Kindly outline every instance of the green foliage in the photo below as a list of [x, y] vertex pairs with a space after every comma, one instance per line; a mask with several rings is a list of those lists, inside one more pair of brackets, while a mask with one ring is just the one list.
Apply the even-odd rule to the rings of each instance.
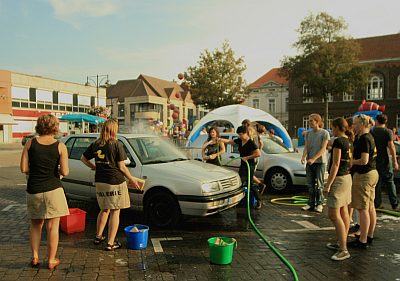
[[281, 74], [295, 82], [296, 86], [301, 88], [306, 84], [309, 90], [308, 96], [323, 98], [325, 101], [325, 116], [328, 116], [328, 102], [327, 98], [328, 94], [338, 95], [342, 95], [343, 92], [352, 93], [367, 83], [370, 71], [370, 65], [359, 64], [360, 47], [357, 41], [345, 35], [344, 32], [348, 27], [342, 18], [335, 19], [326, 13], [321, 13], [315, 16], [311, 14], [302, 21], [298, 30], [299, 34], [298, 41], [293, 46], [297, 48], [299, 54], [293, 57], [285, 57], [282, 62]]
[[193, 99], [196, 104], [204, 105], [208, 108], [213, 109], [222, 106], [232, 104], [239, 103], [244, 96], [245, 92], [246, 82], [242, 76], [243, 72], [246, 68], [243, 57], [235, 58], [234, 53], [229, 43], [226, 40], [222, 45], [222, 49], [216, 49], [212, 52], [206, 49], [200, 56], [196, 66], [190, 66], [185, 73], [186, 80], [185, 83], [190, 83], [190, 87]]

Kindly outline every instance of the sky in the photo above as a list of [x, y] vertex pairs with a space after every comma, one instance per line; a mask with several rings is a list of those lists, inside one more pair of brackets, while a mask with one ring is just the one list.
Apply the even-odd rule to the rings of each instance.
[[311, 13], [326, 12], [336, 18], [340, 16], [348, 23], [348, 34], [355, 38], [400, 33], [400, 0], [377, 1], [373, 0], [188, 0], [184, 1], [178, 0], [0, 0], [0, 68], [17, 72], [80, 83], [86, 83], [86, 76], [108, 74], [112, 83], [122, 80], [137, 78], [140, 73], [168, 80], [177, 79], [177, 74], [196, 64], [201, 53], [206, 49], [213, 50], [221, 47], [224, 40], [228, 40], [237, 57], [243, 56], [247, 67], [244, 76], [247, 83], [251, 83], [274, 67], [279, 67], [284, 56], [295, 55], [297, 51], [291, 47], [298, 37], [297, 29], [301, 21]]

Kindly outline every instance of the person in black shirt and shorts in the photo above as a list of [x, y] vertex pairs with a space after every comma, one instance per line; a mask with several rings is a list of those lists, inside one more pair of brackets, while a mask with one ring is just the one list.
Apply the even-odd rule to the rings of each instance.
[[21, 172], [28, 175], [27, 190], [27, 207], [28, 217], [31, 221], [30, 234], [30, 240], [32, 252], [31, 267], [39, 267], [39, 251], [43, 224], [46, 222], [47, 235], [48, 260], [48, 268], [53, 269], [59, 265], [60, 261], [56, 256], [59, 238], [59, 227], [60, 217], [69, 215], [69, 211], [60, 177], [69, 175], [68, 160], [68, 152], [66, 146], [53, 137], [59, 133], [59, 122], [57, 118], [50, 114], [39, 116], [35, 130], [39, 136], [30, 140], [25, 144], [20, 163]]
[[[99, 139], [92, 143], [82, 155], [81, 160], [88, 167], [95, 171], [96, 194], [98, 203], [101, 210], [98, 215], [97, 220], [97, 232], [94, 240], [94, 244], [99, 244], [106, 239], [103, 235], [104, 228], [107, 223], [108, 217], [110, 217], [108, 224], [108, 241], [105, 250], [109, 251], [120, 248], [121, 244], [115, 240], [119, 225], [120, 209], [130, 208], [130, 199], [126, 182], [124, 176], [129, 180], [130, 186], [139, 189], [138, 183], [131, 175], [124, 162], [128, 158], [121, 143], [117, 139], [118, 124], [116, 120], [110, 119], [105, 122], [102, 127]], [[95, 165], [88, 160], [95, 158]]]
[[256, 144], [251, 140], [249, 135], [248, 128], [244, 126], [239, 126], [237, 129], [237, 133], [239, 138], [234, 140], [220, 139], [222, 141], [226, 144], [230, 144], [233, 145], [237, 144], [241, 159], [241, 164], [239, 170], [239, 174], [243, 183], [248, 183], [248, 168], [246, 162], [250, 165], [250, 186], [257, 200], [257, 204], [256, 208], [260, 209], [262, 205], [261, 198], [258, 188], [254, 186], [253, 182], [253, 178], [255, 170], [255, 159], [260, 157], [261, 153]]
[[358, 136], [354, 142], [354, 148], [352, 164], [352, 172], [354, 172], [352, 187], [352, 207], [359, 211], [360, 221], [360, 225], [359, 234], [355, 234], [356, 239], [348, 244], [349, 247], [365, 249], [367, 248], [367, 242], [372, 243], [373, 236], [376, 224], [376, 212], [374, 204], [375, 192], [375, 187], [378, 181], [378, 173], [376, 169], [376, 160], [377, 152], [374, 139], [370, 132], [370, 127], [374, 126], [374, 121], [368, 116], [361, 114], [354, 117], [354, 127], [355, 131]]
[[347, 121], [343, 118], [338, 118], [332, 121], [332, 131], [335, 138], [333, 141], [328, 169], [329, 175], [327, 182], [324, 189], [324, 193], [328, 193], [328, 198], [327, 202], [329, 218], [334, 224], [336, 232], [337, 243], [328, 243], [327, 246], [330, 249], [338, 250], [331, 258], [333, 260], [342, 260], [350, 258], [350, 254], [347, 250], [347, 235], [350, 223], [348, 211], [348, 206], [351, 201], [351, 193], [352, 179], [350, 173], [351, 147], [349, 139], [346, 134], [352, 134], [348, 129]]

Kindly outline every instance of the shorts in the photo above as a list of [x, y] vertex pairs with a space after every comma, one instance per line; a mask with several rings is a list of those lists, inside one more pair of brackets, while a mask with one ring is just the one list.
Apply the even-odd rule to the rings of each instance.
[[353, 177], [352, 192], [352, 202], [351, 204], [353, 208], [358, 209], [366, 209], [368, 210], [371, 205], [374, 205], [375, 193], [375, 187], [378, 181], [379, 177], [377, 170], [372, 170], [369, 172], [364, 174], [360, 174], [356, 172]]
[[108, 209], [124, 209], [130, 207], [130, 199], [128, 191], [127, 183], [124, 181], [123, 183], [116, 185], [112, 185], [105, 183], [96, 182], [96, 195], [99, 206], [101, 210]]
[[331, 188], [328, 194], [327, 202], [327, 206], [330, 208], [339, 208], [347, 206], [351, 203], [351, 195], [352, 183], [352, 179], [350, 174], [342, 176], [337, 176], [334, 180], [331, 186]]
[[27, 193], [26, 197], [27, 207], [27, 215], [29, 219], [48, 219], [60, 217], [64, 216], [69, 215], [69, 211], [66, 199], [63, 188], [61, 187], [54, 190], [49, 191], [40, 193], [33, 194]]

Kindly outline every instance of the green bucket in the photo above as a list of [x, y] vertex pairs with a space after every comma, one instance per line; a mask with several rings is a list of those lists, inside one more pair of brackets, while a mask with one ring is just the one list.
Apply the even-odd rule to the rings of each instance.
[[[237, 243], [236, 239], [227, 237], [213, 237], [208, 239], [209, 250], [210, 256], [210, 262], [214, 264], [224, 265], [226, 264], [230, 264], [232, 261], [232, 259], [234, 247], [237, 247]], [[217, 239], [221, 239], [224, 243], [223, 245], [217, 244], [216, 243]]]

